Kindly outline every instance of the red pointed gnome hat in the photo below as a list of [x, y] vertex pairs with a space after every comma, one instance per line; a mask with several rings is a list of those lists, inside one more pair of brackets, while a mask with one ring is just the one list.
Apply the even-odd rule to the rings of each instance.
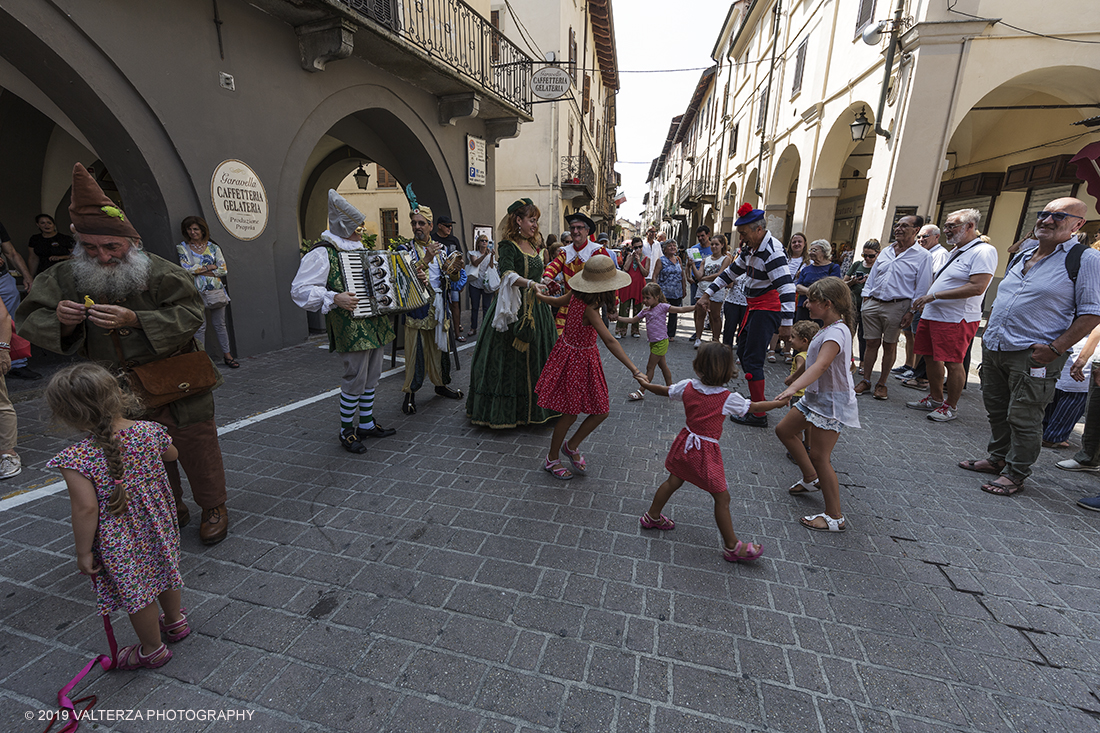
[[105, 194], [82, 164], [76, 163], [73, 170], [71, 201], [69, 209], [70, 217], [74, 228], [79, 234], [115, 236], [140, 239], [140, 236], [126, 218], [124, 214]]

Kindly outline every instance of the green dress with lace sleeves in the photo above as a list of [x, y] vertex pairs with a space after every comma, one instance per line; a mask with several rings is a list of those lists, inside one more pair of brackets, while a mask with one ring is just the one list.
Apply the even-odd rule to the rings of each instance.
[[[543, 424], [558, 414], [538, 406], [534, 388], [556, 338], [556, 332], [550, 307], [534, 298], [533, 291], [524, 291], [524, 301], [519, 320], [502, 332], [491, 326], [499, 300], [495, 296], [485, 315], [473, 356], [466, 408], [468, 417], [473, 424], [500, 429], [533, 424]], [[498, 267], [502, 278], [511, 270], [526, 279], [541, 280], [544, 264], [539, 255], [525, 255], [514, 242], [506, 240], [499, 243]]]

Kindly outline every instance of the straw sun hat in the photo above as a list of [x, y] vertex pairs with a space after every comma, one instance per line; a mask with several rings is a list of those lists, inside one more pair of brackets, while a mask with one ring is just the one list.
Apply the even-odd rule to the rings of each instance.
[[631, 277], [626, 273], [619, 271], [610, 257], [603, 255], [595, 255], [588, 260], [581, 272], [569, 279], [568, 284], [571, 289], [578, 292], [595, 293], [617, 290], [630, 285]]

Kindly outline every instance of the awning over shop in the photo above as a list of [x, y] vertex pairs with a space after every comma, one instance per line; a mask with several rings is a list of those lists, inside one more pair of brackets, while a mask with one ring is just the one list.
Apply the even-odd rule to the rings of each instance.
[[1069, 161], [1077, 164], [1077, 177], [1085, 182], [1088, 193], [1093, 197], [1100, 200], [1100, 165], [1098, 161], [1100, 157], [1100, 142], [1095, 142], [1086, 146]]

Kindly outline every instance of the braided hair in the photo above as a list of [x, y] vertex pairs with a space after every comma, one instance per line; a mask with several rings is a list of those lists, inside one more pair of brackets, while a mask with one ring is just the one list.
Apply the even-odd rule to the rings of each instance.
[[136, 403], [133, 397], [123, 392], [114, 376], [103, 367], [92, 363], [82, 363], [60, 370], [50, 381], [45, 392], [46, 401], [56, 419], [72, 428], [90, 433], [105, 456], [109, 475], [114, 485], [107, 504], [108, 512], [115, 517], [126, 513], [129, 497], [124, 485], [125, 464], [118, 440], [113, 428], [116, 420], [136, 412]]

